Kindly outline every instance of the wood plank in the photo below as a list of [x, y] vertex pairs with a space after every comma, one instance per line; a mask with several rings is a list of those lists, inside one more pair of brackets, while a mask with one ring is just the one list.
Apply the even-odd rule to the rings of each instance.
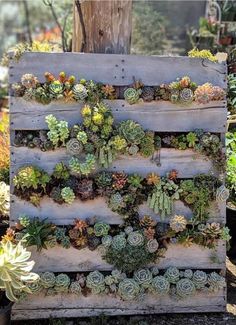
[[[111, 171], [123, 171], [128, 174], [137, 173], [145, 177], [149, 172], [155, 172], [164, 177], [170, 170], [174, 169], [178, 170], [178, 177], [183, 178], [191, 178], [201, 173], [214, 173], [214, 175], [219, 175], [213, 168], [212, 162], [207, 157], [196, 152], [190, 149], [184, 150], [180, 150], [164, 148], [160, 150], [160, 160], [161, 166], [159, 166], [149, 158], [144, 158], [139, 155], [134, 156], [122, 155], [115, 160], [109, 169]], [[43, 152], [39, 149], [30, 149], [26, 147], [17, 147], [11, 146], [11, 165], [12, 163], [11, 175], [16, 174], [19, 168], [26, 165], [35, 165], [43, 169], [50, 174], [52, 173], [55, 166], [58, 162], [62, 162], [68, 165], [71, 156], [67, 154], [66, 149], [62, 148], [54, 151]], [[96, 172], [98, 172], [100, 168], [96, 168]]]
[[[15, 196], [11, 195], [10, 217], [12, 222], [16, 222], [20, 215], [25, 214], [31, 217], [38, 217], [42, 219], [46, 218], [53, 223], [60, 225], [64, 225], [73, 224], [75, 218], [79, 218], [84, 219], [96, 216], [98, 220], [111, 224], [120, 224], [124, 221], [121, 216], [111, 211], [106, 204], [105, 198], [99, 197], [93, 200], [81, 201], [78, 199], [74, 201], [71, 205], [67, 204], [60, 205], [56, 203], [51, 199], [47, 197], [42, 198], [40, 207], [36, 207], [26, 201], [22, 200]], [[209, 222], [217, 222], [224, 223], [226, 213], [225, 202], [219, 203], [213, 201], [211, 207], [209, 210]], [[180, 201], [175, 201], [174, 203], [173, 214], [178, 214], [186, 216], [189, 220], [193, 216], [191, 210]], [[152, 210], [148, 208], [146, 204], [142, 204], [139, 208], [139, 213], [141, 216], [146, 215], [152, 216], [155, 220], [160, 221], [160, 216], [156, 215]], [[168, 222], [169, 218], [166, 218], [165, 221]]]
[[23, 74], [28, 73], [32, 73], [36, 75], [41, 83], [45, 80], [44, 73], [48, 71], [56, 75], [61, 71], [65, 71], [68, 75], [72, 74], [81, 78], [90, 79], [104, 83], [115, 85], [128, 85], [133, 83], [133, 76], [137, 80], [141, 79], [145, 85], [158, 85], [164, 83], [169, 83], [175, 80], [175, 78], [187, 75], [195, 82], [199, 84], [210, 82], [218, 86], [226, 88], [226, 63], [214, 63], [210, 61], [194, 58], [185, 57], [151, 56], [132, 55], [100, 54], [68, 53], [35, 53], [24, 53], [19, 62], [12, 61], [10, 65], [10, 83], [19, 82]]
[[[105, 101], [111, 108], [115, 119], [115, 123], [125, 120], [130, 119], [134, 120], [142, 125], [144, 129], [162, 132], [185, 132], [197, 129], [202, 129], [207, 132], [226, 132], [226, 127], [227, 110], [225, 101], [213, 101], [205, 105], [197, 104], [194, 102], [188, 106], [182, 106], [174, 104], [168, 101], [155, 101], [148, 103], [145, 102], [132, 105], [123, 100], [116, 100], [112, 101]], [[11, 98], [11, 128], [14, 130], [27, 130], [48, 129], [45, 121], [45, 117], [50, 114], [55, 115], [57, 119], [66, 120], [70, 126], [82, 122], [80, 111], [83, 104], [74, 102], [68, 103], [61, 101], [52, 102], [48, 105], [44, 105], [34, 102], [25, 101], [23, 98]]]
[[[32, 252], [31, 259], [35, 260], [34, 272], [45, 272], [49, 270], [53, 272], [83, 272], [97, 270], [103, 271], [112, 270], [114, 267], [103, 260], [99, 250], [92, 251], [87, 248], [80, 250], [76, 249], [73, 247], [66, 249], [60, 246], [56, 246], [47, 250], [44, 249], [38, 253], [35, 247], [29, 247], [30, 251]], [[224, 241], [219, 240], [215, 250], [210, 249], [194, 244], [189, 247], [185, 247], [179, 244], [169, 244], [164, 258], [162, 258], [156, 263], [161, 270], [172, 266], [182, 269], [189, 269], [187, 268], [195, 269], [201, 266], [202, 269], [220, 269], [225, 268], [226, 245]], [[212, 258], [213, 255], [218, 261], [213, 262]], [[194, 256], [198, 258], [193, 258]]]
[[123, 301], [117, 297], [102, 295], [88, 295], [87, 297], [70, 294], [62, 294], [51, 297], [52, 296], [46, 296], [42, 293], [37, 295], [32, 295], [25, 301], [13, 305], [12, 316], [13, 320], [27, 319], [38, 319], [54, 317], [80, 317], [97, 316], [102, 314], [111, 315], [153, 314], [158, 313], [175, 313], [210, 312], [224, 312], [226, 308], [225, 290], [220, 290], [219, 292], [213, 293], [207, 293], [199, 292], [189, 299], [182, 299], [176, 300], [167, 295], [162, 296], [160, 297], [149, 294], [147, 294], [140, 304], [140, 300], [134, 301]]

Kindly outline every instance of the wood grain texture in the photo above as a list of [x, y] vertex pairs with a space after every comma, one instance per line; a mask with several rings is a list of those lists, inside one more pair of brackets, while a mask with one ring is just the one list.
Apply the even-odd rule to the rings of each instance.
[[210, 294], [208, 293], [198, 293], [189, 299], [183, 299], [175, 300], [166, 295], [160, 297], [149, 294], [145, 296], [145, 299], [142, 299], [142, 303], [139, 301], [123, 301], [118, 298], [102, 295], [90, 295], [86, 297], [82, 296], [78, 296], [70, 294], [66, 295], [57, 295], [52, 297], [41, 294], [31, 296], [28, 300], [13, 305], [12, 316], [13, 320], [36, 319], [55, 317], [80, 317], [97, 316], [103, 313], [107, 315], [121, 315], [144, 314], [167, 313], [181, 313], [204, 312], [224, 312], [226, 308], [225, 294], [223, 289], [218, 292]]
[[[56, 246], [47, 250], [43, 249], [41, 252], [37, 252], [36, 247], [31, 247], [29, 248], [32, 253], [31, 258], [36, 261], [33, 271], [38, 272], [44, 272], [48, 271], [57, 272], [82, 272], [98, 270], [105, 271], [115, 268], [104, 260], [103, 261], [101, 254], [98, 249], [93, 251], [86, 248], [79, 250], [72, 247], [66, 249], [60, 246]], [[203, 269], [220, 269], [225, 268], [225, 255], [226, 251], [225, 242], [220, 240], [216, 249], [215, 250], [202, 247], [194, 244], [189, 247], [185, 247], [179, 244], [169, 244], [163, 259], [162, 257], [156, 264], [161, 270], [172, 266], [182, 269], [189, 268], [196, 269], [200, 267]], [[217, 259], [213, 262], [211, 259], [213, 255]], [[198, 258], [193, 258], [194, 256]]]
[[[167, 172], [173, 169], [178, 170], [178, 177], [183, 178], [191, 178], [201, 173], [210, 173], [218, 174], [214, 169], [211, 160], [207, 159], [207, 157], [196, 152], [190, 149], [188, 150], [180, 150], [164, 148], [160, 150], [160, 160], [161, 166], [158, 165], [149, 158], [144, 158], [139, 155], [134, 156], [122, 155], [115, 160], [109, 169], [111, 171], [123, 171], [128, 174], [137, 173], [145, 177], [148, 173], [153, 172], [157, 173], [161, 176], [166, 176]], [[16, 147], [12, 146], [11, 151], [12, 175], [17, 173], [19, 168], [26, 165], [35, 165], [43, 169], [50, 174], [52, 173], [55, 166], [58, 162], [63, 162], [68, 166], [71, 157], [64, 148], [58, 149], [54, 151], [43, 152], [39, 149], [30, 149], [26, 147]], [[95, 172], [100, 170], [97, 165]]]
[[65, 71], [68, 75], [72, 74], [81, 78], [90, 79], [104, 83], [121, 86], [128, 85], [133, 83], [133, 76], [137, 80], [141, 79], [144, 84], [153, 86], [172, 82], [178, 77], [188, 75], [192, 80], [198, 84], [202, 84], [206, 82], [210, 82], [215, 85], [225, 88], [227, 87], [226, 78], [226, 63], [215, 63], [205, 60], [195, 58], [181, 57], [152, 56], [108, 54], [62, 53], [32, 53], [24, 53], [19, 62], [12, 61], [10, 65], [10, 83], [19, 82], [23, 74], [28, 73], [32, 73], [36, 75], [41, 83], [45, 81], [44, 74], [47, 70], [56, 75], [61, 71]]
[[[121, 216], [111, 211], [108, 207], [105, 198], [99, 197], [93, 200], [83, 201], [77, 199], [71, 204], [66, 204], [60, 205], [56, 203], [51, 199], [47, 197], [42, 198], [40, 207], [37, 207], [26, 201], [22, 200], [11, 194], [11, 208], [10, 206], [11, 221], [13, 222], [17, 221], [20, 215], [25, 214], [31, 217], [38, 217], [41, 219], [48, 218], [49, 221], [59, 225], [64, 225], [73, 224], [75, 218], [79, 218], [84, 219], [96, 216], [97, 220], [112, 224], [120, 224], [124, 221]], [[224, 223], [226, 213], [225, 202], [222, 203], [212, 202], [211, 207], [209, 210], [209, 221], [214, 222], [212, 221]], [[189, 220], [193, 215], [191, 210], [180, 201], [174, 201], [173, 214], [185, 215]], [[144, 204], [139, 206], [139, 212], [141, 216], [146, 215], [152, 216], [155, 220], [160, 221], [160, 216], [156, 215], [152, 210], [148, 208], [146, 204]], [[164, 222], [168, 222], [169, 218], [166, 218]]]
[[[111, 109], [116, 123], [124, 120], [131, 119], [141, 124], [144, 129], [162, 132], [177, 132], [192, 131], [196, 129], [202, 129], [207, 132], [226, 132], [226, 127], [227, 110], [225, 101], [213, 101], [205, 105], [193, 103], [188, 106], [182, 106], [174, 104], [168, 101], [153, 101], [149, 103], [143, 102], [134, 105], [130, 105], [124, 100], [107, 100], [106, 102]], [[80, 112], [83, 103], [77, 102], [66, 103], [62, 101], [54, 101], [47, 105], [43, 105], [33, 101], [25, 101], [22, 97], [11, 98], [11, 104], [10, 108], [11, 114], [11, 126], [12, 130], [29, 130], [48, 129], [45, 120], [46, 115], [53, 114], [58, 120], [66, 120], [70, 126], [82, 122], [82, 118]]]

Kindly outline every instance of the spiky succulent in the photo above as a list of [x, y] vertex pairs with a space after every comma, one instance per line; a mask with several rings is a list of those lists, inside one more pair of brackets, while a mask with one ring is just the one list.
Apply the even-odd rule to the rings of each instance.
[[83, 150], [83, 146], [82, 142], [81, 142], [78, 140], [74, 138], [73, 138], [69, 140], [66, 145], [66, 148], [69, 155], [79, 156], [82, 152]]
[[152, 281], [151, 286], [151, 291], [155, 293], [160, 295], [164, 295], [168, 293], [169, 293], [170, 288], [170, 284], [167, 278], [163, 276], [159, 275], [160, 276], [155, 276]]
[[73, 203], [75, 199], [75, 195], [73, 191], [70, 187], [64, 187], [61, 191], [61, 195], [63, 199], [65, 202], [66, 203], [71, 204]]
[[137, 123], [131, 120], [128, 120], [121, 122], [118, 129], [119, 134], [126, 140], [128, 144], [140, 144], [145, 135], [145, 133], [141, 126]]
[[86, 87], [82, 84], [77, 84], [73, 86], [72, 90], [74, 98], [78, 101], [80, 100], [84, 101], [87, 98], [88, 94]]
[[5, 184], [4, 182], [0, 182], [0, 216], [5, 216], [9, 215], [10, 203], [10, 189], [9, 185]]
[[170, 227], [176, 232], [180, 232], [186, 229], [187, 223], [187, 221], [185, 217], [180, 215], [177, 215], [173, 216], [170, 220]]
[[180, 280], [176, 283], [176, 291], [177, 295], [178, 295], [182, 298], [188, 298], [190, 296], [194, 295], [194, 294], [196, 290], [195, 286], [192, 280], [185, 278]]
[[45, 188], [47, 184], [50, 180], [50, 176], [45, 172], [39, 168], [38, 167], [30, 166], [25, 166], [27, 167], [22, 167], [14, 177], [13, 182], [17, 189], [21, 189], [24, 190], [32, 188], [36, 190], [39, 188], [43, 188], [45, 191]]
[[50, 288], [54, 287], [56, 281], [56, 277], [54, 273], [52, 272], [45, 272], [40, 275], [40, 282], [43, 287], [47, 289]]
[[101, 293], [105, 291], [105, 279], [103, 274], [98, 271], [94, 271], [89, 273], [86, 279], [86, 286], [91, 290], [93, 294], [97, 294]]
[[133, 279], [126, 278], [119, 283], [118, 289], [118, 293], [121, 298], [125, 300], [133, 300], [137, 298], [139, 294], [140, 290], [140, 288], [137, 282]]
[[142, 92], [140, 89], [131, 88], [127, 88], [124, 93], [124, 97], [127, 102], [131, 105], [137, 103], [139, 100], [140, 96]]
[[110, 225], [102, 222], [97, 222], [96, 224], [95, 222], [94, 228], [94, 232], [96, 236], [100, 237], [107, 236], [109, 232], [110, 228]]
[[70, 283], [70, 277], [69, 279], [68, 275], [62, 273], [58, 275], [57, 275], [55, 280], [55, 284], [54, 288], [56, 292], [68, 292], [69, 287]]

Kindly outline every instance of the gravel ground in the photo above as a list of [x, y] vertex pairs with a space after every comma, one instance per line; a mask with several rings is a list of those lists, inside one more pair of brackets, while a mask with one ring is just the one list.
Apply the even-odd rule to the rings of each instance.
[[143, 316], [117, 317], [108, 317], [104, 316], [86, 319], [68, 320], [49, 320], [31, 321], [13, 322], [14, 325], [192, 325], [190, 324], [199, 325], [236, 325], [236, 259], [230, 261], [228, 258], [227, 263], [227, 281], [228, 285], [227, 308], [227, 312], [223, 313], [195, 314], [175, 314], [165, 315]]

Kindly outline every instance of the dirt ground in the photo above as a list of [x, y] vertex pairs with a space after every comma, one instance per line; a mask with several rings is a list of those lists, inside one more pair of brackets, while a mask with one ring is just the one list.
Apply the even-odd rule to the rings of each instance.
[[146, 316], [114, 317], [109, 317], [103, 316], [86, 319], [66, 320], [61, 319], [53, 320], [49, 320], [13, 322], [14, 325], [192, 325], [190, 324], [199, 325], [236, 325], [236, 260], [231, 260], [227, 259], [227, 281], [228, 285], [227, 304], [227, 312], [218, 314], [214, 313], [204, 314], [181, 314], [159, 315]]

